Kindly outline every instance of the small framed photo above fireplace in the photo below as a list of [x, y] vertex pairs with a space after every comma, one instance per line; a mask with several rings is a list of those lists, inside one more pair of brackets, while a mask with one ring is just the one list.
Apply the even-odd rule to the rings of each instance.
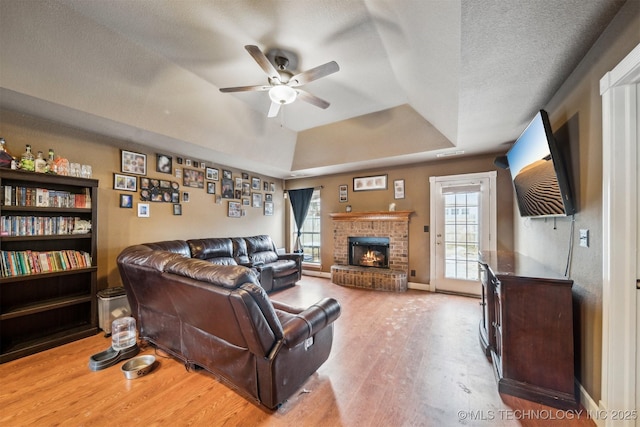
[[339, 188], [339, 201], [340, 203], [344, 203], [348, 201], [348, 189], [347, 185], [340, 185]]
[[387, 174], [382, 175], [363, 177], [353, 177], [353, 191], [360, 191], [383, 190], [387, 189]]
[[401, 180], [394, 180], [394, 199], [404, 199], [405, 197], [405, 183], [403, 179], [399, 179]]

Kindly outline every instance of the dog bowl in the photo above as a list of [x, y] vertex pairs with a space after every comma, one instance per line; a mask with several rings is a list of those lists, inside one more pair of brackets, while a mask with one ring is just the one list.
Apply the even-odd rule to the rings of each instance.
[[124, 374], [125, 378], [130, 379], [135, 379], [141, 377], [145, 375], [153, 369], [155, 362], [155, 357], [152, 355], [141, 355], [143, 356], [138, 356], [131, 359], [122, 365], [121, 369]]

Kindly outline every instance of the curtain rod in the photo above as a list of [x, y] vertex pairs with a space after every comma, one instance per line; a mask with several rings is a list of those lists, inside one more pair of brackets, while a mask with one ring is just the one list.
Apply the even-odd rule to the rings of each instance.
[[[322, 185], [314, 187], [310, 187], [313, 188], [315, 190], [322, 189], [325, 187]], [[286, 189], [282, 191], [287, 192], [291, 190], [299, 190], [297, 189]], [[302, 189], [304, 188], [299, 188]], [[307, 188], [309, 188], [308, 186]]]

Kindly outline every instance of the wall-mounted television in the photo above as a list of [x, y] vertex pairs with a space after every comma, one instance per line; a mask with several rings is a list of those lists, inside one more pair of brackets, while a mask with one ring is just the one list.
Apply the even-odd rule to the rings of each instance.
[[508, 163], [515, 191], [517, 202], [521, 217], [542, 217], [565, 216], [574, 214], [575, 210], [568, 170], [560, 148], [553, 135], [547, 113], [541, 109], [519, 137], [507, 154]]

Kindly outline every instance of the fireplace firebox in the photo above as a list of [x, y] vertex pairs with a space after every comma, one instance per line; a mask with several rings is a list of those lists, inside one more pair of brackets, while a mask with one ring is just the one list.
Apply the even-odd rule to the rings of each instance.
[[349, 265], [366, 267], [389, 268], [389, 255], [390, 239], [386, 237], [348, 237], [349, 251]]

